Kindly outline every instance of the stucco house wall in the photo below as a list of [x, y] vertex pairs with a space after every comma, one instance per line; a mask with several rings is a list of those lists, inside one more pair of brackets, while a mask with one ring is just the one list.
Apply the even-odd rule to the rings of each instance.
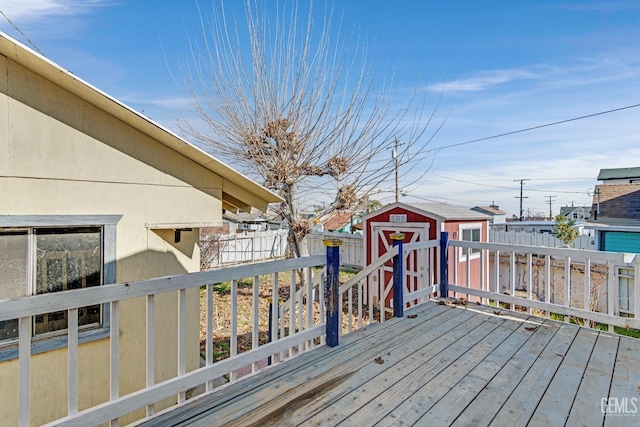
[[[214, 172], [216, 160], [197, 151], [163, 129], [91, 87], [86, 88], [87, 98], [51, 80], [47, 74], [56, 72], [55, 66], [6, 38], [0, 38], [0, 195], [0, 228], [56, 223], [73, 226], [76, 218], [94, 218], [98, 227], [102, 217], [118, 218], [115, 225], [115, 282], [126, 282], [155, 277], [200, 271], [199, 226], [222, 224], [222, 209], [233, 203], [262, 208], [279, 198], [246, 179], [234, 182]], [[31, 359], [31, 424], [38, 425], [67, 414], [67, 349], [63, 347], [33, 355]], [[120, 395], [145, 387], [145, 299], [122, 301], [120, 308]], [[79, 410], [109, 399], [109, 341], [108, 337], [81, 344], [79, 351]], [[155, 297], [156, 314], [155, 382], [177, 375], [177, 293], [167, 293]], [[0, 358], [0, 417], [3, 425], [17, 425], [18, 362], [16, 358]], [[187, 290], [187, 371], [199, 367], [199, 290]], [[66, 75], [61, 82], [85, 90], [74, 76]], [[183, 228], [179, 242], [175, 241], [174, 228]], [[141, 414], [132, 414], [131, 421]]]

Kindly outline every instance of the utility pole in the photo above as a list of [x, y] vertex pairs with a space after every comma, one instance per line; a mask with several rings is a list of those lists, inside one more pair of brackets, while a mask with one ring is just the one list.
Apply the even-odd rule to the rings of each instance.
[[397, 138], [396, 137], [394, 144], [393, 152], [393, 156], [395, 163], [395, 201], [399, 203], [399, 173], [398, 171], [399, 167], [398, 150], [399, 142]]
[[528, 198], [528, 196], [523, 196], [523, 189], [524, 181], [528, 181], [531, 179], [517, 179], [513, 181], [516, 182], [520, 181], [520, 196], [515, 196], [515, 198], [519, 198], [520, 200], [520, 221], [523, 221], [523, 200], [524, 198]]
[[549, 219], [552, 220], [553, 220], [552, 207], [552, 199], [558, 197], [556, 196], [549, 195], [544, 197], [548, 198], [549, 208]]

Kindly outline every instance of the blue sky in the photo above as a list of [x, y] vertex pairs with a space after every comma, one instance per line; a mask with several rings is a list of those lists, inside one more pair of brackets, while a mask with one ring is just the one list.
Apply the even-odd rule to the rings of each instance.
[[[589, 205], [599, 169], [640, 166], [640, 107], [472, 143], [465, 142], [640, 104], [640, 1], [511, 1], [353, 0], [335, 3], [336, 15], [341, 17], [343, 32], [357, 34], [360, 40], [366, 40], [372, 54], [371, 63], [382, 75], [393, 67], [398, 94], [419, 82], [428, 88], [432, 106], [443, 92], [435, 121], [447, 121], [430, 145], [433, 153], [432, 163], [405, 166], [406, 178], [401, 183], [407, 192], [402, 201], [436, 200], [470, 207], [494, 202], [510, 214], [519, 214], [519, 179], [525, 179], [523, 209], [548, 214], [550, 195], [555, 215], [562, 205]], [[176, 121], [180, 114], [188, 117], [192, 114], [169, 70], [186, 59], [188, 38], [199, 35], [197, 9], [193, 1], [55, 0], [0, 0], [0, 9], [15, 26], [0, 15], [0, 29], [27, 45], [36, 46], [43, 54], [86, 81], [145, 114], [170, 129], [177, 131]], [[392, 181], [376, 197], [385, 202], [393, 201]], [[229, 12], [243, 13], [242, 1], [226, 1]], [[204, 15], [210, 14], [211, 0], [199, 2]], [[410, 183], [430, 165], [429, 173], [417, 183]], [[304, 202], [311, 205], [318, 202], [309, 194]], [[320, 10], [325, 2], [315, 1]]]

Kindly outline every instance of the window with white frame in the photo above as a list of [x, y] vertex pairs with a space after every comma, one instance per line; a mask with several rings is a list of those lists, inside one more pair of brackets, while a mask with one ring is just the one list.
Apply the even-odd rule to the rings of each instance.
[[[93, 226], [80, 226], [76, 227], [30, 227], [0, 228], [0, 295], [1, 299], [56, 292], [102, 285], [104, 282], [103, 227]], [[58, 334], [67, 329], [67, 311], [61, 311], [34, 316], [32, 330], [34, 335], [45, 337]], [[84, 328], [102, 325], [102, 306], [98, 304], [78, 309], [79, 325]], [[17, 320], [0, 321], [0, 343], [12, 342], [18, 338]]]
[[[459, 233], [460, 237], [460, 240], [464, 241], [477, 242], [481, 242], [481, 235], [482, 225], [479, 223], [473, 223], [475, 224], [461, 225]], [[471, 248], [461, 248], [461, 259], [466, 259], [466, 254], [469, 253], [471, 257], [476, 256], [480, 253], [481, 249]]]

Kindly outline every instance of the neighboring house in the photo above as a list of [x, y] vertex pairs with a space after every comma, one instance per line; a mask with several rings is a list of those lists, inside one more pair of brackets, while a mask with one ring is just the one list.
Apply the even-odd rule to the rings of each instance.
[[591, 208], [590, 206], [565, 206], [560, 208], [561, 209], [559, 214], [567, 219], [571, 219], [577, 221], [584, 221], [590, 218]]
[[[0, 300], [73, 289], [200, 271], [199, 228], [221, 225], [223, 210], [267, 209], [268, 203], [282, 201], [278, 196], [52, 62], [0, 32], [0, 239]], [[31, 326], [33, 341], [30, 365], [31, 391], [31, 425], [39, 425], [67, 414], [67, 356], [66, 345], [67, 311], [37, 316]], [[79, 308], [80, 354], [78, 393], [80, 410], [109, 400], [109, 304]], [[123, 395], [145, 387], [145, 298], [134, 298], [119, 303], [120, 355], [119, 392]], [[155, 296], [155, 382], [177, 375], [177, 291]], [[0, 417], [2, 425], [17, 425], [18, 403], [17, 321], [0, 321]], [[198, 327], [199, 317], [199, 289], [186, 291], [187, 317], [185, 357], [188, 371], [200, 366]], [[139, 411], [124, 420], [133, 421], [145, 411]]]
[[356, 231], [354, 225], [361, 223], [362, 219], [354, 213], [350, 212], [334, 212], [322, 221], [322, 227], [324, 231], [340, 232], [347, 233], [351, 233]]
[[602, 169], [600, 171], [597, 180], [602, 181], [603, 185], [637, 184], [640, 184], [640, 167], [634, 167], [630, 168], [624, 168]]
[[223, 214], [223, 219], [224, 223], [228, 223], [230, 232], [233, 233], [260, 231], [264, 231], [269, 229], [269, 224], [266, 218], [264, 218], [259, 212], [244, 212], [244, 211], [235, 213], [226, 210]]
[[[408, 204], [396, 202], [365, 216], [363, 222], [366, 265], [370, 264], [373, 260], [387, 252], [392, 244], [391, 235], [395, 233], [404, 233], [403, 243], [409, 243], [440, 239], [441, 232], [448, 232], [450, 239], [480, 242], [488, 242], [488, 236], [490, 216], [467, 208], [441, 203], [432, 203]], [[451, 246], [450, 250], [450, 276], [457, 275], [458, 283], [466, 283], [467, 271], [469, 271], [469, 283], [479, 286], [483, 274], [483, 283], [487, 283], [488, 257], [484, 258], [485, 264], [481, 269], [479, 250], [470, 249], [468, 254], [460, 248], [456, 254]], [[438, 271], [425, 272], [425, 260], [418, 257], [405, 260], [409, 273], [405, 281], [409, 291], [417, 289], [415, 280], [430, 280], [438, 284]], [[469, 270], [467, 270], [467, 256], [469, 260]], [[391, 277], [386, 277], [385, 282], [389, 281]]]
[[471, 208], [471, 210], [485, 214], [491, 216], [490, 223], [491, 225], [496, 224], [504, 224], [506, 221], [506, 212], [499, 209], [499, 206], [494, 204], [487, 206], [478, 206]]
[[597, 233], [597, 246], [599, 250], [608, 251], [634, 253], [640, 253], [640, 183], [632, 184], [605, 184], [597, 185], [594, 193], [592, 211], [589, 221], [585, 224], [585, 228], [593, 230]]

